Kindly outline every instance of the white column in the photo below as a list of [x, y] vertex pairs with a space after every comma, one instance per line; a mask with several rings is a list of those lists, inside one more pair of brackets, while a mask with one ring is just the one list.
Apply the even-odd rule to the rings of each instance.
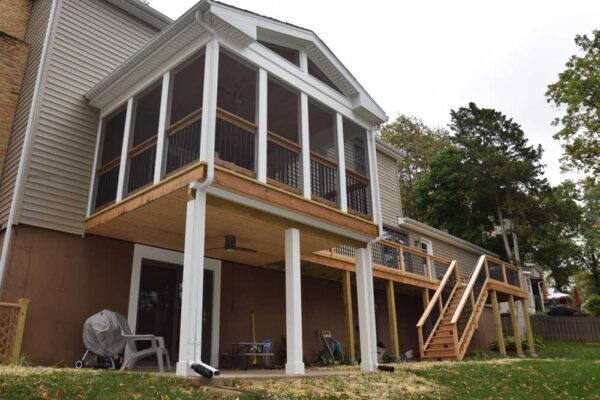
[[339, 202], [341, 211], [347, 212], [347, 193], [346, 178], [345, 155], [343, 123], [343, 118], [340, 113], [336, 113], [335, 121], [336, 133], [336, 145], [338, 160], [338, 184]]
[[308, 73], [308, 59], [306, 51], [302, 50], [300, 50], [299, 53], [299, 66], [301, 70], [305, 73]]
[[258, 79], [257, 122], [258, 129], [257, 134], [257, 177], [258, 181], [265, 183], [267, 182], [267, 143], [268, 139], [267, 135], [268, 99], [268, 78], [267, 71], [261, 68], [258, 72]]
[[301, 152], [302, 178], [301, 176], [302, 186], [302, 193], [305, 198], [310, 199], [311, 197], [311, 187], [310, 164], [310, 153], [309, 130], [308, 99], [308, 97], [303, 91], [300, 95], [300, 110]]
[[377, 347], [375, 317], [373, 282], [373, 276], [369, 249], [356, 249], [355, 255], [356, 267], [357, 294], [359, 321], [359, 330], [361, 353], [361, 371], [366, 372], [372, 372], [376, 370], [377, 366]]
[[373, 222], [374, 222], [380, 225], [380, 234], [383, 234], [382, 228], [381, 207], [379, 191], [379, 185], [377, 165], [376, 144], [375, 139], [376, 133], [374, 129], [367, 131], [367, 140], [369, 173], [371, 193], [371, 205]]
[[128, 159], [128, 155], [131, 139], [131, 135], [134, 107], [134, 99], [133, 97], [128, 100], [127, 104], [126, 117], [123, 138], [118, 179], [116, 202], [119, 202], [123, 199], [127, 192], [126, 187], [126, 179]]
[[219, 45], [216, 38], [207, 43], [205, 53], [205, 65], [203, 97], [202, 119], [201, 124], [200, 159], [211, 163], [214, 158], [214, 151], [217, 103], [218, 77], [219, 51]]
[[[190, 369], [191, 364], [201, 361], [202, 317], [205, 239], [206, 191], [195, 191], [187, 203], [184, 257], [182, 288], [182, 299], [179, 352], [176, 373], [181, 376], [196, 376], [197, 374]], [[211, 360], [205, 360], [208, 364]]]
[[170, 72], [168, 71], [163, 76], [161, 94], [161, 99], [159, 115], [159, 122], [157, 139], [156, 156], [154, 176], [154, 182], [155, 184], [159, 183], [165, 170], [165, 141], [166, 139], [165, 134], [167, 126], [170, 88]]
[[286, 295], [286, 329], [287, 351], [287, 361], [285, 366], [286, 374], [304, 374], [302, 330], [301, 289], [300, 239], [300, 233], [298, 229], [293, 228], [285, 230], [285, 273]]

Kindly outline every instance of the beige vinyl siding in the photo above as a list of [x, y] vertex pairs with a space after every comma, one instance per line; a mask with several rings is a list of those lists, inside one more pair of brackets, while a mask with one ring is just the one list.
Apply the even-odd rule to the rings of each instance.
[[383, 223], [394, 227], [398, 227], [398, 218], [401, 214], [401, 210], [397, 163], [394, 159], [380, 152], [377, 152], [377, 162], [381, 207]]
[[35, 0], [33, 5], [25, 37], [25, 41], [30, 45], [29, 52], [15, 115], [4, 166], [4, 170], [0, 184], [0, 223], [4, 228], [7, 222], [14, 191], [19, 164], [22, 152], [23, 144], [32, 105], [32, 100], [39, 71], [41, 56], [47, 29], [47, 25], [53, 0]]
[[152, 38], [157, 32], [154, 28], [126, 14], [103, 0], [63, 0], [57, 14], [57, 24], [50, 49], [39, 115], [36, 124], [21, 206], [19, 222], [71, 233], [82, 233], [89, 188], [97, 131], [98, 111], [87, 104], [84, 94]]
[[471, 252], [445, 242], [435, 239], [430, 238], [422, 234], [421, 237], [431, 240], [433, 249], [433, 254], [450, 260], [457, 260], [461, 274], [465, 276], [469, 276], [475, 267], [478, 260], [481, 255], [473, 252]]

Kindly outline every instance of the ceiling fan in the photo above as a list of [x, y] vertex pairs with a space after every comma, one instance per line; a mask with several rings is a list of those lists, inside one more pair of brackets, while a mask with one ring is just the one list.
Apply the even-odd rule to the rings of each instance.
[[256, 253], [257, 251], [255, 249], [240, 247], [237, 246], [236, 241], [236, 236], [234, 235], [225, 235], [225, 242], [224, 247], [222, 247], [207, 249], [207, 251], [216, 250], [224, 250], [228, 252], [240, 251], [245, 252]]

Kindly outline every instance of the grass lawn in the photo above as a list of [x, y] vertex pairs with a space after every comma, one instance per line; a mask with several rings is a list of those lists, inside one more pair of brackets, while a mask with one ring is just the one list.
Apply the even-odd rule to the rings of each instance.
[[[227, 397], [245, 399], [302, 399], [307, 398], [330, 399], [392, 399], [396, 398], [419, 399], [482, 399], [491, 398], [514, 399], [600, 399], [600, 344], [564, 342], [550, 342], [536, 359], [501, 358], [480, 355], [459, 363], [454, 362], [396, 363], [396, 372], [310, 378], [300, 378], [277, 380], [222, 380], [215, 383], [221, 388], [205, 387], [201, 379], [183, 379], [148, 374], [82, 370], [12, 367], [0, 367], [0, 399], [213, 399]], [[353, 369], [357, 367], [339, 367]]]

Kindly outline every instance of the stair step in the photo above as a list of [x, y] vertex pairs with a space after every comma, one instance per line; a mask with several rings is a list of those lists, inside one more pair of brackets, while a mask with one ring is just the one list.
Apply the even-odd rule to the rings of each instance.
[[453, 349], [449, 349], [431, 350], [427, 349], [429, 350], [426, 350], [424, 356], [428, 358], [435, 358], [456, 357], [456, 353]]
[[435, 350], [442, 350], [453, 351], [454, 353], [454, 345], [449, 343], [430, 343], [427, 347], [426, 352], [432, 351]]
[[443, 336], [433, 337], [430, 342], [431, 343], [453, 343], [454, 341], [454, 339], [452, 335], [448, 336]]

